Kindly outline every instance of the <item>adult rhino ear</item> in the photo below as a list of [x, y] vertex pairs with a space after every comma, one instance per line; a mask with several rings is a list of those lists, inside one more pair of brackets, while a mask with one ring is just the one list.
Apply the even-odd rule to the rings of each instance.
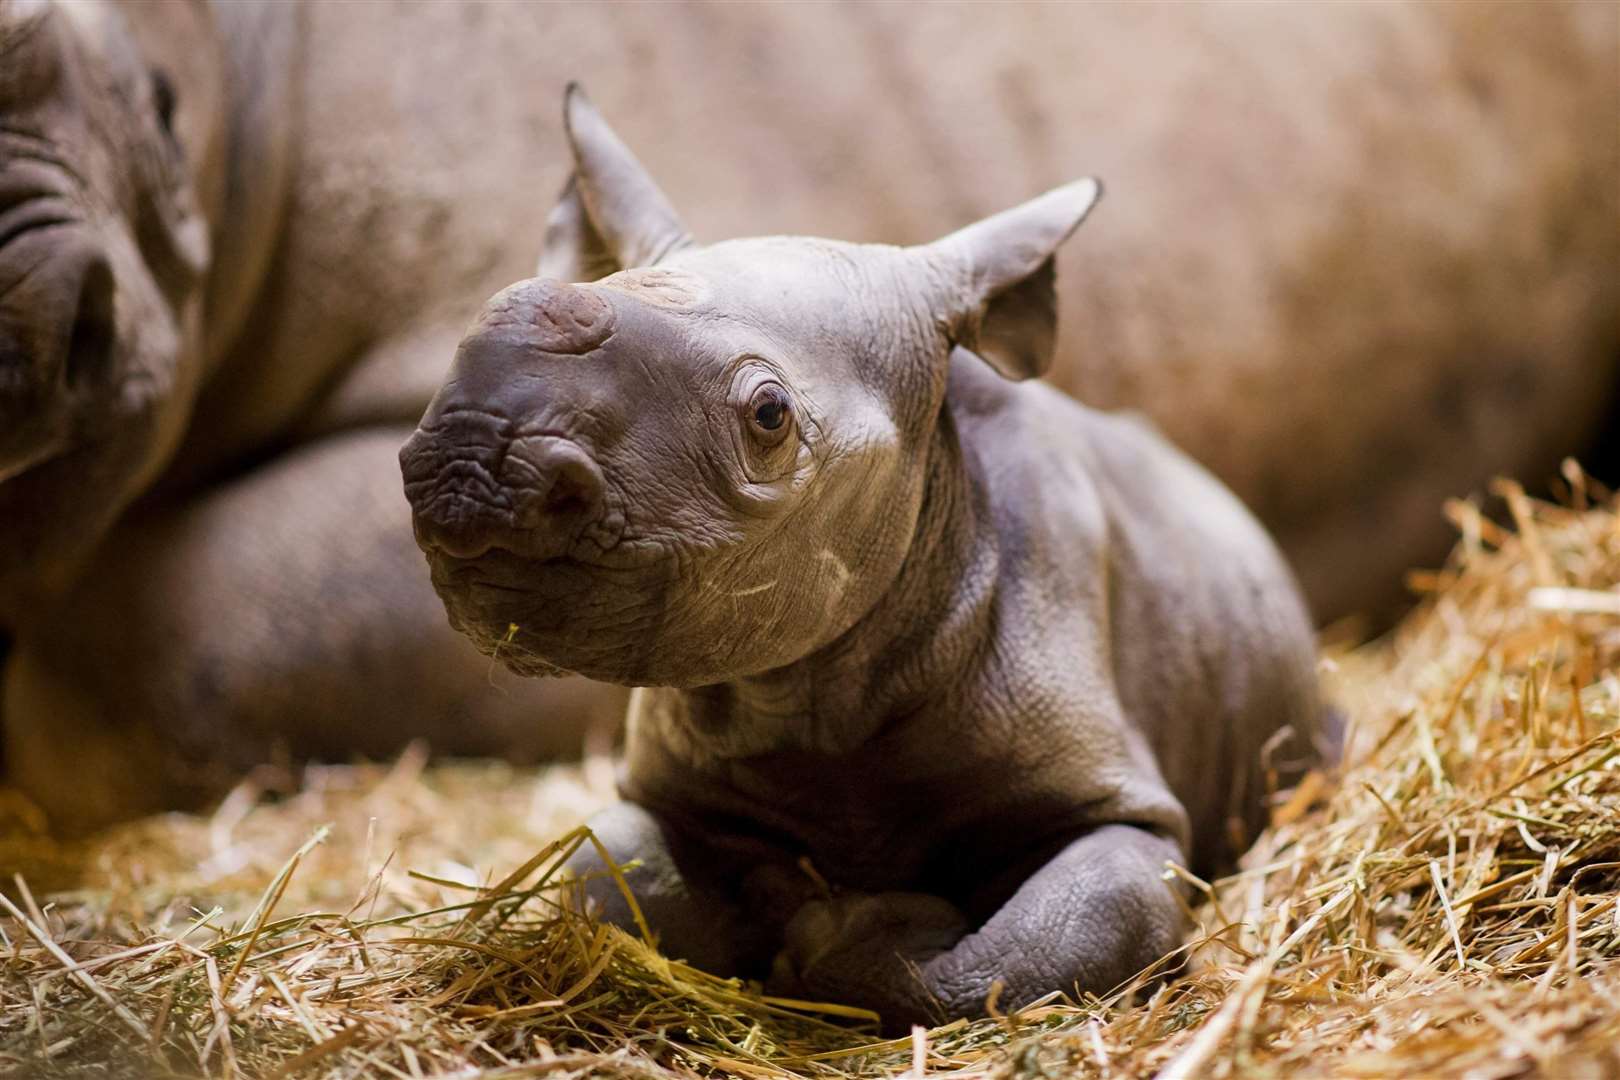
[[575, 167], [548, 221], [539, 266], [539, 275], [569, 281], [591, 280], [626, 268], [653, 265], [694, 242], [662, 191], [592, 104], [577, 83], [570, 83], [565, 93], [564, 119]]
[[1079, 225], [1103, 193], [1099, 181], [1087, 178], [1059, 187], [1028, 202], [970, 225], [920, 250], [933, 265], [942, 270], [943, 294], [936, 301], [952, 343], [975, 353], [1007, 378], [1018, 380], [1042, 375], [1051, 365], [1056, 334], [1055, 250]]

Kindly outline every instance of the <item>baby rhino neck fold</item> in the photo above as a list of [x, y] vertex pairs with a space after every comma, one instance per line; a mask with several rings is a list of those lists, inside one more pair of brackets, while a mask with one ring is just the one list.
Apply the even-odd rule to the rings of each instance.
[[987, 524], [985, 503], [967, 467], [947, 408], [932, 439], [921, 506], [907, 555], [889, 588], [854, 626], [833, 642], [799, 661], [753, 676], [682, 692], [670, 734], [697, 761], [734, 760], [783, 750], [845, 755], [878, 737], [892, 725], [924, 710], [931, 699], [948, 696], [987, 638], [997, 561], [996, 537]]

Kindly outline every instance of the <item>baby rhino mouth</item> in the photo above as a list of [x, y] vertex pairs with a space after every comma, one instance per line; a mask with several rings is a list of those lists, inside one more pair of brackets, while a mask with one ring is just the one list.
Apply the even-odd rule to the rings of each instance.
[[568, 557], [531, 559], [496, 549], [469, 560], [435, 551], [428, 551], [428, 566], [451, 626], [465, 635], [482, 651], [521, 675], [560, 675], [568, 670], [549, 656], [552, 647], [580, 628], [569, 613], [578, 611], [595, 584], [589, 567]]
[[496, 549], [471, 559], [430, 552], [429, 561], [435, 586], [469, 608], [487, 609], [492, 617], [525, 614], [531, 623], [549, 622], [559, 606], [576, 600], [596, 584], [596, 567], [568, 556], [534, 559]]
[[569, 612], [577, 611], [594, 586], [590, 567], [567, 556], [533, 560], [497, 548], [470, 559], [429, 550], [428, 557], [432, 580], [454, 628], [468, 637], [479, 649], [523, 676], [549, 676], [567, 673], [568, 669], [549, 658], [551, 646], [580, 628]]
[[576, 673], [608, 682], [629, 682], [637, 660], [653, 643], [646, 635], [659, 627], [667, 583], [659, 566], [611, 567], [567, 556], [533, 559], [493, 549], [471, 560], [434, 552], [428, 554], [433, 584], [446, 608], [451, 624], [485, 653], [519, 675], [534, 677]]

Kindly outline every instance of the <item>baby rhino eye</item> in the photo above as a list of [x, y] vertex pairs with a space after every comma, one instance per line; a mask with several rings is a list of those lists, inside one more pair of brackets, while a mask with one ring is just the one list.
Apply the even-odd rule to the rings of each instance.
[[755, 411], [755, 420], [763, 429], [773, 431], [780, 427], [786, 418], [787, 406], [785, 402], [772, 399], [759, 404]]
[[768, 445], [776, 443], [786, 433], [791, 412], [791, 402], [785, 390], [775, 383], [768, 383], [755, 390], [748, 403], [748, 417], [755, 436]]

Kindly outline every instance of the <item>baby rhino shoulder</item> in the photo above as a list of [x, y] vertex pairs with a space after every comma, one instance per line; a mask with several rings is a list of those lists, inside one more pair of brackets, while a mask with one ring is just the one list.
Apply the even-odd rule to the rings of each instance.
[[[949, 398], [966, 455], [1003, 532], [1057, 532], [1064, 560], [1072, 565], [1103, 557], [1117, 569], [1121, 557], [1159, 555], [1165, 569], [1221, 577], [1231, 568], [1278, 579], [1277, 586], [1293, 594], [1296, 587], [1273, 542], [1243, 504], [1215, 477], [1173, 445], [1143, 414], [1104, 412], [1086, 407], [1042, 382], [1008, 383], [967, 358], [953, 365]], [[1042, 537], [1023, 535], [1017, 547], [1041, 547]]]
[[968, 461], [994, 517], [1001, 568], [997, 635], [1015, 637], [1021, 671], [1058, 675], [1099, 662], [1128, 725], [1141, 734], [1161, 777], [1193, 821], [1192, 856], [1205, 867], [1223, 859], [1226, 817], [1234, 804], [1259, 809], [1259, 799], [1246, 796], [1265, 743], [1286, 726], [1299, 741], [1289, 749], [1314, 756], [1320, 734], [1313, 629], [1291, 572], [1267, 534], [1235, 496], [1140, 417], [1089, 410], [1045, 385], [985, 382], [966, 369], [953, 376], [951, 403]]

